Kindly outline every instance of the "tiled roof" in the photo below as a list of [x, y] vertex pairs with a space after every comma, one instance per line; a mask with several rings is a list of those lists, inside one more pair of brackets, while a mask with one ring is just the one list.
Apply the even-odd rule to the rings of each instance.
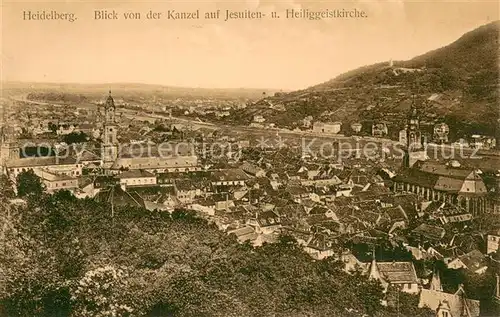
[[487, 265], [485, 256], [479, 251], [478, 250], [474, 250], [458, 258], [466, 265], [469, 270], [473, 270], [474, 271], [479, 269]]
[[416, 272], [412, 262], [376, 262], [377, 267], [381, 275], [384, 280], [393, 283], [418, 283]]
[[464, 179], [474, 171], [470, 169], [456, 168], [447, 166], [439, 162], [430, 161], [426, 161], [418, 164], [417, 168], [424, 172], [428, 173], [442, 176], [446, 176], [460, 179]]
[[149, 172], [142, 170], [133, 170], [129, 171], [126, 171], [118, 175], [117, 178], [121, 179], [134, 178], [149, 177], [147, 178], [155, 177], [155, 175]]
[[423, 236], [429, 239], [434, 240], [438, 240], [442, 239], [446, 232], [444, 228], [436, 226], [434, 226], [426, 224], [421, 224], [421, 225], [414, 229], [413, 232], [414, 234]]
[[212, 176], [214, 180], [219, 181], [244, 181], [249, 179], [249, 178], [242, 169], [228, 169], [226, 170], [216, 171], [212, 173]]

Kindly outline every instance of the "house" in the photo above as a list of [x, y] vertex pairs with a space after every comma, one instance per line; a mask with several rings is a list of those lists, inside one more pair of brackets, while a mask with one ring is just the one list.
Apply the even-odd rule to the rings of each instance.
[[213, 172], [211, 176], [212, 176], [212, 186], [216, 187], [217, 186], [245, 186], [245, 183], [249, 178], [243, 170], [239, 169], [227, 169]]
[[394, 286], [401, 291], [408, 293], [415, 294], [419, 293], [419, 286], [415, 268], [412, 262], [399, 262], [395, 261], [391, 262], [377, 262], [374, 257], [370, 266], [369, 279], [381, 281], [380, 282], [386, 291], [389, 285]]
[[469, 299], [464, 296], [463, 288], [461, 286], [456, 293], [452, 294], [436, 290], [422, 289], [419, 298], [418, 308], [422, 308], [426, 307], [437, 312], [436, 317], [460, 317], [464, 316], [471, 317], [478, 317], [480, 314], [480, 302], [477, 300]]
[[473, 135], [472, 134], [471, 139], [470, 146], [474, 148], [485, 149], [492, 149], [496, 147], [496, 140], [495, 138], [491, 136]]
[[490, 232], [487, 236], [487, 254], [493, 253], [498, 251], [500, 243], [500, 229], [497, 230], [492, 232]]
[[253, 120], [253, 122], [258, 123], [262, 123], [266, 121], [266, 119], [261, 115], [254, 115]]
[[201, 195], [201, 191], [200, 189], [195, 187], [192, 181], [187, 179], [179, 179], [174, 181], [174, 186], [175, 194], [177, 198], [180, 202], [184, 204], [187, 203], [192, 203], [196, 197]]
[[38, 170], [43, 170], [54, 174], [71, 176], [72, 177], [78, 177], [82, 175], [82, 164], [77, 159], [70, 157], [46, 156], [41, 157], [37, 157], [21, 158], [7, 161], [4, 166], [5, 172], [15, 179], [19, 173], [29, 170], [33, 170], [35, 172]]
[[266, 174], [264, 170], [248, 162], [244, 162], [240, 167], [244, 172], [252, 176], [257, 177], [264, 177]]
[[305, 128], [310, 128], [312, 124], [313, 118], [312, 116], [309, 116], [305, 117], [302, 121], [302, 127]]
[[412, 231], [412, 235], [418, 240], [422, 242], [429, 242], [433, 243], [441, 241], [444, 236], [446, 232], [444, 228], [423, 223], [416, 228]]
[[356, 122], [351, 124], [351, 128], [353, 132], [357, 133], [361, 132], [362, 126], [362, 124], [358, 122]]
[[285, 191], [292, 197], [293, 201], [297, 203], [301, 203], [303, 199], [309, 198], [309, 191], [304, 187], [300, 185], [289, 184], [286, 189]]
[[57, 174], [42, 170], [38, 169], [34, 171], [37, 176], [39, 176], [46, 188], [47, 192], [53, 192], [59, 190], [74, 190], [78, 188], [78, 179], [73, 177], [62, 174]]
[[372, 125], [372, 136], [377, 137], [383, 137], [387, 135], [388, 133], [388, 129], [386, 124], [384, 123], [377, 123]]
[[229, 234], [234, 234], [236, 237], [238, 242], [241, 243], [248, 241], [254, 241], [258, 236], [258, 235], [252, 227], [248, 226], [245, 226], [240, 228], [229, 230], [226, 232]]
[[315, 206], [307, 213], [310, 215], [323, 215], [326, 217], [338, 222], [339, 220], [337, 216], [334, 211], [327, 207], [323, 206]]
[[335, 186], [334, 189], [335, 193], [335, 197], [339, 197], [344, 196], [342, 197], [347, 197], [351, 196], [352, 189], [352, 185], [342, 184], [341, 185]]
[[473, 250], [473, 251], [458, 257], [454, 259], [447, 264], [447, 267], [451, 269], [460, 269], [462, 268], [473, 272], [477, 274], [483, 274], [488, 268], [487, 264], [487, 260], [485, 256], [481, 252], [477, 250]]
[[191, 209], [208, 215], [213, 216], [215, 215], [216, 207], [216, 203], [214, 199], [210, 197], [209, 198], [196, 200], [195, 203], [192, 204], [188, 207]]
[[221, 211], [226, 210], [226, 211], [235, 206], [234, 202], [231, 198], [230, 200], [228, 195], [227, 193], [225, 194], [216, 194], [212, 196], [213, 201], [214, 199], [215, 206], [215, 210], [217, 211]]
[[248, 224], [255, 227], [255, 232], [262, 234], [270, 234], [274, 233], [277, 229], [281, 228], [281, 220], [279, 215], [272, 210], [267, 210], [257, 214], [255, 218], [248, 221]]
[[389, 207], [382, 209], [384, 213], [390, 224], [388, 233], [389, 233], [393, 232], [396, 228], [405, 229], [407, 229], [406, 228], [408, 224], [408, 217], [403, 209], [399, 204], [398, 206], [394, 207]]
[[317, 260], [321, 260], [330, 256], [334, 255], [334, 241], [329, 237], [325, 234], [321, 233], [315, 235], [307, 244], [304, 248], [304, 251], [312, 257]]
[[76, 128], [75, 125], [71, 124], [64, 124], [59, 126], [56, 132], [57, 135], [67, 135], [75, 131]]
[[129, 186], [149, 186], [157, 184], [156, 176], [153, 174], [144, 170], [133, 170], [129, 171], [125, 171], [117, 176], [120, 184], [124, 189]]
[[341, 122], [326, 123], [317, 121], [313, 124], [313, 128], [312, 131], [316, 133], [320, 133], [337, 134], [340, 132], [342, 124]]

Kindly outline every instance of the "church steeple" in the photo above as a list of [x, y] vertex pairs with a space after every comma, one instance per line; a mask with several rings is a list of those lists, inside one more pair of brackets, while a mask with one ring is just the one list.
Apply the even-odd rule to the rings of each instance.
[[420, 127], [419, 111], [415, 100], [416, 96], [414, 94], [412, 97], [410, 112], [408, 117], [407, 126], [407, 145], [409, 152], [414, 151], [420, 149], [422, 146]]
[[414, 93], [411, 98], [411, 103], [410, 110], [408, 114], [406, 128], [406, 147], [404, 151], [403, 167], [408, 168], [412, 166], [416, 161], [421, 160], [426, 160], [427, 158], [422, 140], [422, 135], [420, 129], [420, 115], [416, 100], [416, 96]]
[[104, 121], [103, 146], [103, 160], [105, 164], [111, 164], [116, 160], [117, 156], [118, 141], [117, 140], [117, 131], [118, 129], [116, 124], [115, 115], [116, 108], [110, 89], [105, 105], [104, 109], [105, 115]]
[[435, 291], [437, 291], [442, 292], [443, 290], [441, 282], [439, 272], [438, 273], [437, 269], [434, 269], [429, 289]]

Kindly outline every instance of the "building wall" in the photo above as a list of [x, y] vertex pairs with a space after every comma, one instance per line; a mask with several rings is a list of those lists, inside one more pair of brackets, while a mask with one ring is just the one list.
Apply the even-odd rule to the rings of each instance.
[[78, 188], [78, 183], [77, 179], [73, 179], [69, 180], [59, 180], [55, 181], [43, 180], [43, 183], [45, 184], [47, 192], [53, 192], [59, 190], [69, 190], [73, 189]]
[[419, 288], [417, 283], [404, 283], [406, 284], [402, 284], [401, 289], [404, 292], [412, 294], [416, 294], [419, 292]]
[[500, 243], [500, 236], [496, 235], [488, 235], [487, 238], [487, 254], [489, 254], [497, 251], [499, 247]]
[[117, 166], [120, 167], [127, 168], [131, 170], [137, 169], [154, 170], [162, 170], [175, 171], [175, 169], [187, 169], [196, 168], [198, 164], [198, 158], [195, 156], [177, 156], [175, 157], [148, 157], [126, 158], [119, 158], [117, 161]]
[[137, 177], [135, 178], [124, 178], [120, 179], [120, 185], [132, 186], [145, 185], [155, 185], [157, 184], [156, 177]]
[[13, 167], [8, 169], [9, 174], [15, 178], [21, 173], [29, 170], [38, 171], [44, 170], [55, 174], [64, 175], [73, 177], [77, 177], [82, 175], [82, 164], [70, 164], [68, 165], [55, 165], [37, 166], [33, 167], [29, 166], [23, 167]]
[[336, 134], [340, 132], [341, 128], [341, 124], [337, 124], [319, 123], [315, 123], [313, 126], [313, 132], [321, 133], [325, 133]]

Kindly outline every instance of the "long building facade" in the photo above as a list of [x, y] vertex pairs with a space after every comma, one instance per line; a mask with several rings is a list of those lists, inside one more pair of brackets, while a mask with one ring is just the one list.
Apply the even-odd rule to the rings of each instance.
[[473, 215], [476, 215], [487, 211], [489, 207], [487, 187], [477, 170], [470, 168], [464, 168], [457, 164], [444, 164], [438, 161], [428, 161], [426, 155], [418, 155], [426, 152], [422, 150], [419, 126], [419, 115], [415, 105], [413, 103], [407, 123], [407, 128], [406, 149], [401, 172], [393, 178], [394, 184], [394, 190], [397, 192], [411, 192], [421, 197], [430, 201], [441, 201], [459, 206]]

